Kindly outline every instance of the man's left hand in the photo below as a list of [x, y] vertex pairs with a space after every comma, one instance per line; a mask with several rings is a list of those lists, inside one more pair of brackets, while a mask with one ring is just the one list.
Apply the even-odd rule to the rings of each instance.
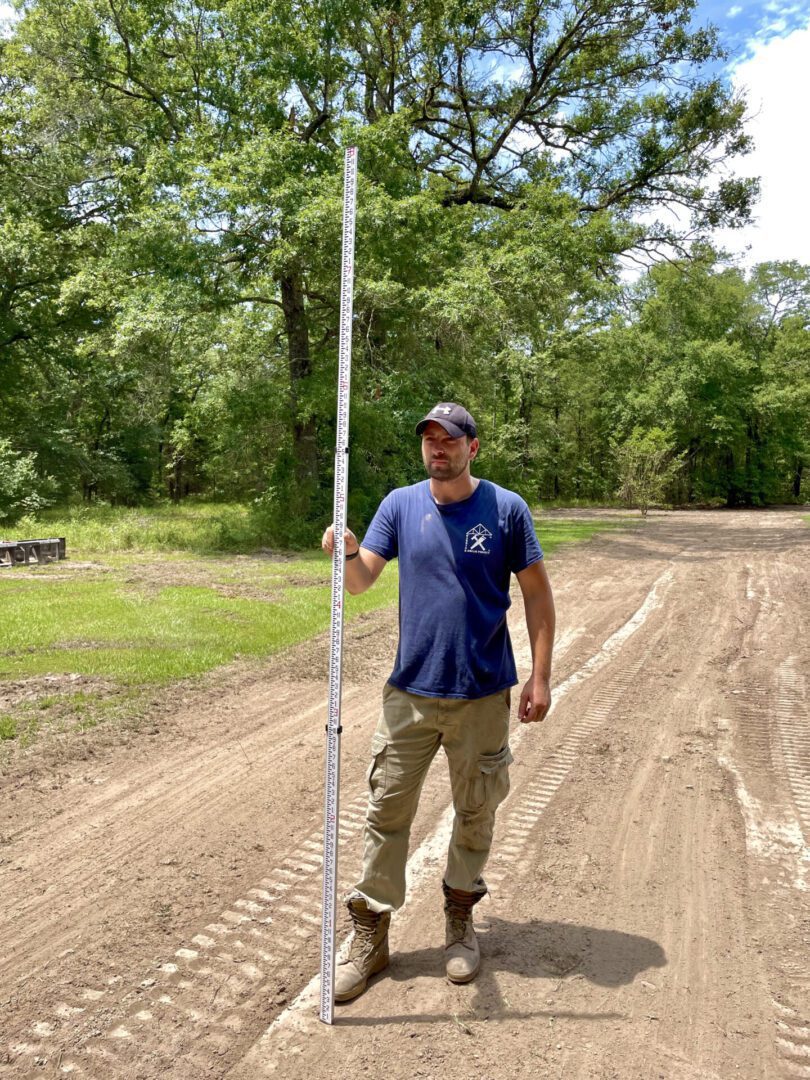
[[521, 694], [518, 712], [518, 717], [521, 723], [529, 723], [542, 721], [548, 712], [551, 704], [551, 693], [548, 677], [532, 676], [523, 687]]

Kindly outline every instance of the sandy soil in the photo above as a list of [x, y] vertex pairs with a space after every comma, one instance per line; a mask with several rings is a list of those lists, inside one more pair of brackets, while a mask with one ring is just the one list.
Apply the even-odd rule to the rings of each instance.
[[[317, 1021], [322, 775], [326, 703], [324, 639], [261, 667], [241, 669], [156, 705], [150, 721], [118, 737], [96, 732], [32, 752], [4, 777], [0, 789], [0, 1075], [255, 1080], [260, 1077], [481, 1078], [810, 1078], [810, 724], [807, 701], [810, 531], [795, 511], [658, 513], [636, 532], [604, 535], [549, 560], [559, 613], [554, 710], [543, 726], [513, 727], [512, 791], [501, 811], [487, 878], [492, 893], [475, 911], [484, 960], [477, 982], [458, 988], [443, 979], [440, 879], [449, 826], [447, 779], [441, 759], [431, 769], [413, 831], [409, 899], [392, 926], [392, 967], [328, 1026]], [[385, 612], [355, 623], [348, 635], [342, 749], [341, 890], [357, 871], [368, 747], [395, 641], [396, 613]], [[523, 672], [528, 658], [518, 602], [512, 629]]]

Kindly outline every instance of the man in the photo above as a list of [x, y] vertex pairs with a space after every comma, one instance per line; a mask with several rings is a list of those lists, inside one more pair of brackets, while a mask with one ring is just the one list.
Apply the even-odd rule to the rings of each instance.
[[[453, 983], [467, 983], [478, 973], [480, 958], [471, 911], [487, 890], [481, 875], [490, 850], [496, 810], [508, 791], [510, 693], [517, 677], [506, 621], [511, 573], [515, 573], [522, 592], [533, 661], [532, 673], [522, 690], [518, 711], [521, 722], [542, 721], [550, 706], [549, 680], [555, 621], [552, 595], [529, 510], [520, 496], [470, 474], [479, 446], [476, 425], [469, 413], [457, 403], [439, 403], [417, 425], [428, 480], [393, 491], [382, 501], [361, 545], [352, 531], [345, 532], [346, 588], [355, 595], [372, 586], [388, 560], [398, 557], [400, 580], [400, 637], [395, 667], [384, 690], [382, 713], [373, 739], [362, 875], [347, 901], [354, 928], [350, 956], [336, 968], [335, 999], [346, 1002], [364, 992], [369, 977], [387, 967], [389, 915], [403, 904], [409, 833], [425, 774], [440, 744], [448, 757], [455, 817], [443, 884], [446, 920], [446, 974]], [[334, 550], [334, 528], [329, 527], [321, 544], [329, 554]]]

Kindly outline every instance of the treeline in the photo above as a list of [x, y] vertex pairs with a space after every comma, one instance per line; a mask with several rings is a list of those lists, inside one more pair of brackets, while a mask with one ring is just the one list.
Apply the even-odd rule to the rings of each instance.
[[757, 506], [810, 499], [805, 472], [810, 450], [810, 268], [794, 263], [764, 263], [745, 275], [739, 269], [717, 266], [710, 250], [686, 262], [659, 264], [633, 286], [622, 291], [599, 319], [563, 333], [544, 359], [534, 400], [531, 453], [524, 459], [537, 496], [601, 499], [620, 491], [632, 477], [634, 467], [650, 465], [658, 454], [667, 480], [660, 492], [668, 502]]
[[[462, 399], [479, 418], [484, 444], [481, 469], [532, 499], [612, 497], [622, 481], [622, 448], [655, 436], [671, 463], [670, 498], [754, 503], [800, 497], [808, 448], [807, 270], [792, 264], [760, 267], [748, 277], [718, 264], [706, 244], [714, 228], [747, 223], [757, 188], [751, 180], [713, 181], [719, 162], [745, 151], [744, 103], [706, 70], [723, 54], [713, 29], [691, 25], [693, 3], [677, 0], [504, 3], [437, 0], [372, 4], [242, 0], [169, 6], [145, 0], [28, 0], [0, 52], [0, 519], [9, 520], [45, 501], [78, 498], [128, 503], [194, 494], [251, 501], [272, 542], [304, 542], [330, 512], [336, 379], [342, 150], [355, 143], [360, 157], [352, 415], [351, 516], [359, 526], [388, 488], [420, 476], [412, 425], [436, 399]], [[621, 260], [647, 261], [669, 257], [631, 288], [618, 285]]]

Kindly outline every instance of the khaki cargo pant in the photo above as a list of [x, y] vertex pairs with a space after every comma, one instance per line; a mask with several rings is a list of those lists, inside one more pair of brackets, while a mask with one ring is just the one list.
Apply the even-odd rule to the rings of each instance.
[[455, 815], [444, 880], [452, 888], [483, 894], [487, 891], [481, 875], [491, 846], [496, 810], [509, 791], [508, 765], [513, 761], [508, 744], [510, 705], [509, 689], [477, 700], [438, 699], [409, 694], [386, 683], [381, 714], [372, 742], [372, 761], [368, 772], [369, 798], [365, 827], [362, 877], [351, 894], [364, 896], [373, 910], [380, 912], [397, 910], [405, 900], [405, 875], [410, 829], [427, 769], [441, 745], [447, 755]]

